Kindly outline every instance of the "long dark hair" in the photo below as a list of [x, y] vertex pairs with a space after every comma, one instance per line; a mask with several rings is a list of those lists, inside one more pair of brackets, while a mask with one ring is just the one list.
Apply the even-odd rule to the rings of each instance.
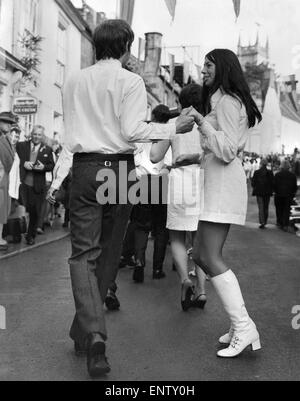
[[249, 124], [249, 128], [254, 127], [257, 122], [262, 122], [262, 116], [258, 108], [251, 95], [249, 87], [247, 83], [239, 60], [235, 53], [226, 49], [215, 49], [206, 56], [207, 59], [216, 65], [216, 74], [215, 81], [212, 87], [204, 85], [203, 92], [203, 96], [204, 114], [208, 114], [211, 110], [211, 106], [210, 101], [212, 96], [218, 89], [222, 89], [223, 92], [235, 98], [245, 105], [248, 117]]

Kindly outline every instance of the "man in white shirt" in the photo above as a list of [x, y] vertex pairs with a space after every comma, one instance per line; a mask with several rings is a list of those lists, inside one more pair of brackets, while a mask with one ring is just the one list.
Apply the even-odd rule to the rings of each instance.
[[[148, 142], [152, 140], [172, 139], [175, 134], [190, 132], [194, 124], [194, 119], [186, 115], [180, 117], [175, 124], [160, 125], [146, 123], [147, 109], [147, 94], [142, 78], [122, 68], [128, 61], [132, 44], [134, 40], [134, 33], [126, 22], [119, 20], [107, 20], [97, 27], [94, 34], [94, 41], [98, 63], [78, 73], [69, 79], [64, 89], [65, 133], [63, 140], [66, 149], [74, 154], [70, 207], [72, 251], [70, 262], [71, 277], [76, 309], [76, 315], [70, 333], [78, 353], [87, 351], [88, 370], [91, 377], [97, 377], [107, 374], [110, 370], [105, 353], [105, 343], [107, 336], [103, 311], [103, 304], [110, 284], [115, 277], [121, 255], [123, 240], [131, 210], [128, 194], [129, 188], [134, 184], [127, 176], [126, 171], [131, 174], [131, 180], [135, 174], [134, 154], [136, 142]], [[102, 186], [104, 175], [108, 180]], [[108, 192], [108, 201], [103, 198]], [[107, 191], [102, 190], [107, 186]]]

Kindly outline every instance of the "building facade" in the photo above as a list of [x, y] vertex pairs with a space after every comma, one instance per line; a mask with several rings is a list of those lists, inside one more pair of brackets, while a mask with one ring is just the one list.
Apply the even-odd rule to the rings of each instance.
[[28, 135], [34, 124], [40, 124], [46, 127], [46, 135], [51, 138], [58, 137], [63, 131], [62, 89], [66, 76], [82, 68], [92, 64], [94, 60], [91, 29], [82, 16], [69, 0], [1, 0], [0, 39], [0, 110], [12, 110], [15, 99], [22, 97], [33, 98], [37, 104], [37, 114], [20, 115], [20, 124], [24, 133]]

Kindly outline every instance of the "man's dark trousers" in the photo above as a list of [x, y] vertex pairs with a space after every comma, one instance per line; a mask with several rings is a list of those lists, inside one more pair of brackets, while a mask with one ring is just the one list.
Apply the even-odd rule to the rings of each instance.
[[290, 222], [291, 208], [291, 207], [293, 203], [293, 198], [292, 196], [288, 197], [285, 197], [275, 196], [275, 202], [277, 221], [277, 225], [285, 228], [289, 227]]
[[[83, 345], [89, 333], [100, 333], [105, 341], [107, 337], [103, 307], [109, 286], [116, 278], [122, 250], [122, 244], [132, 208], [131, 203], [120, 204], [120, 198], [104, 205], [99, 203], [97, 199], [97, 191], [103, 182], [97, 181], [97, 175], [104, 174], [108, 171], [117, 179], [111, 184], [112, 194], [117, 187], [117, 194], [119, 189], [119, 175], [123, 174], [122, 184], [127, 199], [126, 183], [128, 188], [136, 182], [127, 182], [127, 175], [124, 175], [124, 162], [129, 172], [135, 175], [134, 157], [130, 155], [118, 156], [120, 155], [76, 154], [74, 158], [70, 200], [70, 208], [72, 255], [69, 260], [73, 292], [76, 308], [76, 315], [70, 333], [71, 338], [76, 342]], [[123, 164], [121, 168], [119, 163], [121, 160]]]
[[269, 216], [269, 212], [270, 196], [257, 196], [257, 201], [259, 209], [259, 220], [261, 225], [266, 225], [268, 221]]
[[42, 210], [42, 206], [45, 200], [46, 195], [45, 191], [40, 192], [36, 192], [35, 188], [25, 184], [21, 184], [20, 189], [20, 200], [21, 204], [25, 207], [29, 215], [29, 224], [27, 234], [27, 239], [34, 239], [36, 236], [36, 232], [40, 215]]

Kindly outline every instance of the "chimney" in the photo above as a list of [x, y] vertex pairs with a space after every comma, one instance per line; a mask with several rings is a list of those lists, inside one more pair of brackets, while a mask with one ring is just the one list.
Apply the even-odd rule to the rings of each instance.
[[162, 46], [162, 39], [163, 35], [160, 33], [153, 32], [145, 34], [146, 40], [145, 63], [144, 76], [155, 76], [159, 73], [159, 69], [161, 60]]
[[106, 19], [106, 14], [103, 12], [97, 12], [97, 26], [104, 22]]

